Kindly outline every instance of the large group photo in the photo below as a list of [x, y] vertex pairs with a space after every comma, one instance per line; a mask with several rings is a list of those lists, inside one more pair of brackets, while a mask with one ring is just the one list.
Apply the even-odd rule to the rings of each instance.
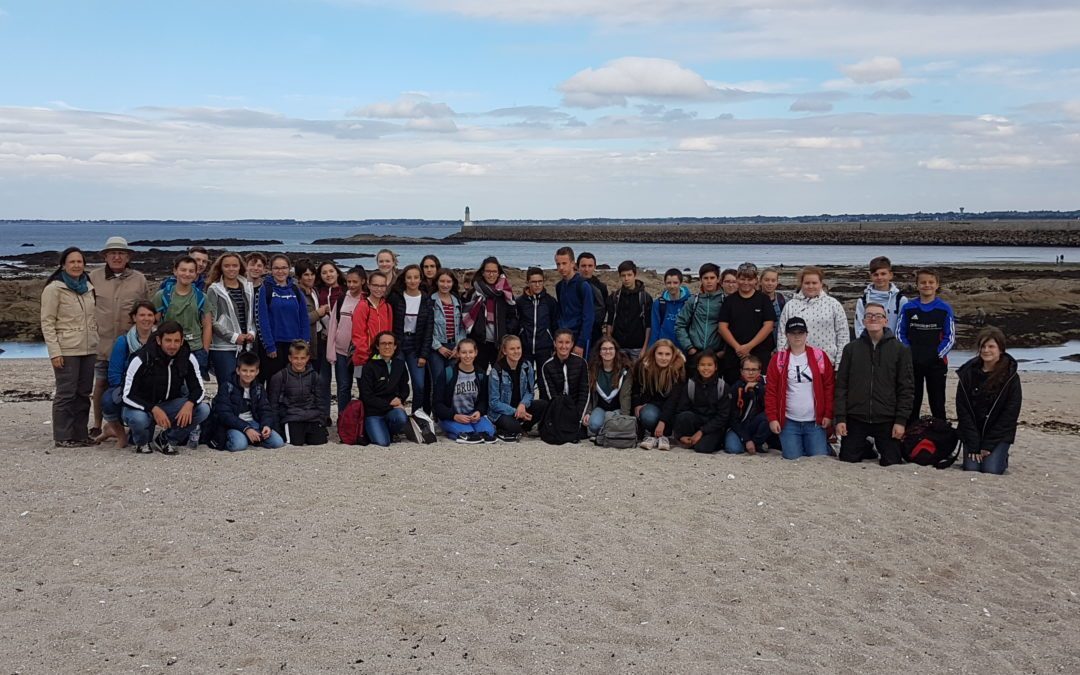
[[834, 0], [688, 1], [262, 0], [80, 3], [69, 0], [0, 0], [0, 167], [0, 673], [612, 673], [643, 674], [1080, 673], [1080, 84], [1080, 4], [1067, 2], [863, 3]]

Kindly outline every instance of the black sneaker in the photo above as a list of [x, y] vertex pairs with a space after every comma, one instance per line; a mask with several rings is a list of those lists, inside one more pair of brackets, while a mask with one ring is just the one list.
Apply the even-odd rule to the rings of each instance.
[[484, 443], [489, 444], [495, 443], [499, 440], [496, 436], [489, 434], [482, 434], [481, 437]]
[[504, 442], [518, 442], [521, 438], [521, 434], [506, 432], [499, 432], [496, 434], [496, 438]]
[[134, 452], [137, 454], [152, 454], [155, 449], [148, 444], [141, 445], [134, 445]]
[[459, 435], [455, 440], [455, 442], [463, 444], [480, 444], [484, 442], [484, 439], [482, 435], [471, 432], [467, 432]]

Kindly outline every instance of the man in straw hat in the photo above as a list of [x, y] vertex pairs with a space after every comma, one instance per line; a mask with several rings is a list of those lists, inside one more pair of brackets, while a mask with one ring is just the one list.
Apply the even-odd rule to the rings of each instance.
[[108, 239], [101, 252], [106, 264], [90, 271], [89, 276], [96, 293], [96, 317], [99, 336], [93, 395], [94, 427], [91, 431], [91, 436], [98, 436], [99, 441], [108, 436], [101, 433], [102, 419], [102, 397], [108, 385], [108, 374], [110, 353], [117, 337], [126, 333], [132, 326], [130, 312], [136, 302], [149, 299], [150, 294], [146, 278], [142, 273], [130, 268], [132, 253], [124, 237], [115, 236]]

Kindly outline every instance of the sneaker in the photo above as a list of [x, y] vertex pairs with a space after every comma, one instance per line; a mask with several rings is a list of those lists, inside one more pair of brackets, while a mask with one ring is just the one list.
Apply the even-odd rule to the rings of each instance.
[[663, 436], [658, 439], [658, 450], [663, 451], [670, 451], [670, 441], [668, 437]]
[[658, 442], [657, 438], [652, 436], [647, 436], [639, 445], [639, 447], [646, 450], [654, 450], [658, 447]]
[[137, 454], [152, 454], [153, 448], [148, 444], [143, 444], [134, 446], [134, 452]]
[[177, 449], [172, 445], [164, 431], [163, 431], [157, 435], [154, 440], [155, 449], [159, 452], [166, 455], [173, 455], [177, 454]]
[[500, 432], [496, 434], [496, 438], [504, 442], [518, 442], [521, 438], [521, 434], [512, 433], [508, 432]]
[[463, 444], [480, 444], [484, 442], [483, 436], [472, 432], [467, 432], [459, 435], [455, 440], [455, 442]]
[[84, 445], [81, 441], [73, 440], [65, 440], [61, 441], [57, 441], [54, 443], [54, 447], [61, 448], [69, 448], [84, 447]]
[[403, 429], [404, 435], [409, 442], [416, 443], [421, 443], [420, 431], [419, 426], [416, 421], [412, 419], [408, 419]]
[[200, 442], [201, 430], [201, 425], [196, 425], [189, 434], [187, 443], [188, 449], [196, 449]]
[[499, 440], [496, 436], [489, 434], [483, 434], [482, 439], [485, 444], [490, 444], [495, 443]]
[[427, 444], [434, 444], [437, 440], [435, 433], [435, 423], [426, 412], [421, 409], [411, 416], [416, 420], [422, 443]]

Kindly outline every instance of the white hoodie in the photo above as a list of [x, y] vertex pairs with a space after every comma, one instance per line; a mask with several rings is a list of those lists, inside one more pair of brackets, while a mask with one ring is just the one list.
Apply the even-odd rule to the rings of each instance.
[[787, 339], [784, 330], [788, 319], [795, 317], [803, 318], [808, 328], [808, 344], [825, 352], [835, 367], [839, 367], [841, 353], [844, 347], [850, 340], [850, 336], [846, 314], [840, 302], [823, 291], [815, 298], [806, 298], [801, 290], [792, 296], [783, 309], [780, 319], [780, 333], [776, 350], [787, 349]]

